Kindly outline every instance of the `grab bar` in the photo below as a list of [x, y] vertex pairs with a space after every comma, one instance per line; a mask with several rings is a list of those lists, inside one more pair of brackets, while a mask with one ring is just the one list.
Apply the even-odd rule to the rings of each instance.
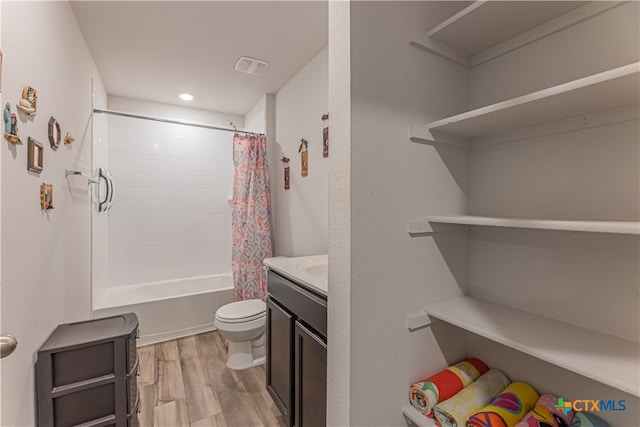
[[113, 195], [114, 191], [113, 186], [113, 179], [110, 173], [106, 169], [102, 168], [97, 168], [97, 178], [95, 179], [98, 183], [102, 179], [106, 180], [105, 181], [106, 194], [105, 195], [104, 200], [101, 200], [100, 193], [100, 186], [98, 185], [96, 190], [96, 194], [98, 203], [98, 212], [105, 212], [111, 209], [112, 205]]

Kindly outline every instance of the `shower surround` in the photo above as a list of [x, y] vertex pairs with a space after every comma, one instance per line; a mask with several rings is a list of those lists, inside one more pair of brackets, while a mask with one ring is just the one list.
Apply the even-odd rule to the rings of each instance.
[[[100, 317], [118, 312], [137, 312], [140, 319], [141, 342], [152, 342], [213, 329], [213, 316], [218, 306], [233, 300], [232, 287], [229, 280], [231, 269], [231, 197], [233, 177], [232, 133], [179, 124], [94, 113], [93, 128], [93, 168], [106, 167], [115, 180], [111, 211], [101, 213], [93, 211], [93, 267], [92, 282], [94, 316]], [[145, 108], [139, 115], [177, 118], [186, 122], [204, 122], [202, 115], [188, 115], [189, 109], [161, 110], [155, 105], [119, 99], [117, 111]], [[241, 125], [243, 118], [235, 116], [221, 116], [205, 119], [207, 123], [225, 123], [227, 119]], [[172, 321], [161, 318], [171, 312]]]

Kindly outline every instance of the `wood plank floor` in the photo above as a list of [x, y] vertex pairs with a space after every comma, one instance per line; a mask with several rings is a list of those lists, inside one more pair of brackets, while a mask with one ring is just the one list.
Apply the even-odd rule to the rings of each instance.
[[239, 427], [261, 426], [286, 427], [286, 422], [266, 391], [264, 365], [240, 371], [229, 370], [226, 366], [227, 344], [217, 331], [214, 331], [156, 344], [139, 347], [140, 363], [140, 375], [138, 379], [141, 401], [138, 421], [140, 426], [195, 427], [216, 426]]

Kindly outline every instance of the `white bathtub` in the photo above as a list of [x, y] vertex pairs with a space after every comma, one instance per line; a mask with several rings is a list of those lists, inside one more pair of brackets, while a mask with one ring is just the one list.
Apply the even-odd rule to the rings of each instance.
[[105, 288], [93, 291], [93, 313], [95, 318], [105, 317], [130, 312], [136, 313], [140, 323], [139, 329], [140, 333], [139, 345], [149, 344], [199, 333], [214, 330], [214, 319], [216, 310], [221, 306], [233, 301], [233, 282], [231, 273], [218, 275], [204, 276], [159, 282]]

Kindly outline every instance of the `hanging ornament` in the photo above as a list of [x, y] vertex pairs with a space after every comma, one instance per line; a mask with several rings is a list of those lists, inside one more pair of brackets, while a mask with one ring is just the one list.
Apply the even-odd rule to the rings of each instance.
[[300, 153], [301, 157], [301, 176], [305, 177], [308, 176], [308, 142], [303, 138], [299, 141], [301, 142], [299, 148], [298, 152]]
[[323, 157], [326, 158], [329, 156], [329, 125], [328, 121], [329, 117], [329, 113], [322, 115], [323, 127]]
[[284, 157], [280, 160], [283, 162], [284, 166], [284, 189], [289, 191], [290, 187], [290, 170], [289, 163], [290, 159], [286, 157]]
[[75, 141], [75, 139], [70, 132], [67, 132], [67, 133], [64, 138], [64, 143], [66, 144], [70, 144]]

